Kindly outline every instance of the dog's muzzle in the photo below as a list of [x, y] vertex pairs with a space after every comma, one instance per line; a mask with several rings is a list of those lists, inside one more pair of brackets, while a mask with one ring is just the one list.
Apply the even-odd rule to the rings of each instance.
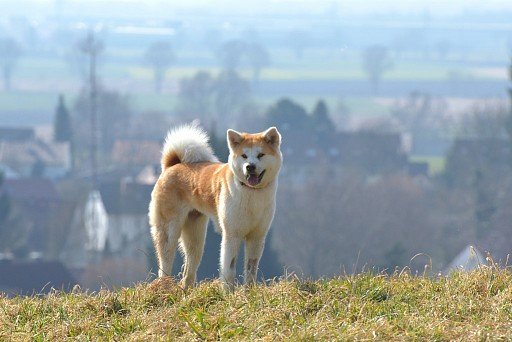
[[256, 186], [261, 183], [261, 181], [264, 175], [266, 170], [263, 170], [259, 175], [255, 172], [250, 172], [246, 175], [246, 179], [249, 186], [253, 187]]

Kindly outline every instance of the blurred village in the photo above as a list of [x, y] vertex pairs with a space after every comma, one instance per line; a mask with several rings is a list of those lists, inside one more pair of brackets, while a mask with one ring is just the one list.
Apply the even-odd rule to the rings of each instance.
[[[9, 293], [49, 292], [52, 288], [69, 290], [76, 284], [93, 291], [105, 287], [126, 286], [155, 277], [157, 268], [146, 215], [152, 189], [160, 171], [160, 153], [165, 134], [172, 126], [196, 120], [210, 133], [212, 146], [220, 160], [227, 161], [226, 128], [255, 132], [277, 125], [282, 135], [284, 164], [279, 181], [278, 208], [261, 264], [261, 278], [269, 279], [291, 273], [314, 278], [371, 270], [390, 273], [402, 268], [435, 274], [463, 265], [470, 267], [486, 262], [486, 256], [505, 265], [512, 247], [512, 114], [507, 92], [511, 89], [510, 79], [474, 79], [456, 72], [445, 74], [443, 81], [407, 84], [385, 80], [392, 64], [422, 62], [481, 65], [484, 57], [472, 62], [472, 52], [436, 38], [440, 33], [427, 24], [422, 31], [404, 30], [422, 36], [426, 44], [413, 45], [414, 39], [388, 46], [367, 44], [354, 54], [364, 79], [349, 82], [330, 80], [302, 84], [270, 82], [262, 71], [272, 65], [273, 40], [265, 43], [265, 33], [239, 25], [242, 30], [220, 41], [213, 28], [204, 32], [215, 67], [197, 68], [182, 77], [169, 78], [186, 35], [194, 36], [174, 22], [157, 27], [162, 30], [178, 27], [176, 35], [156, 35], [155, 27], [149, 27], [151, 34], [125, 33], [123, 44], [145, 45], [140, 58], [151, 76], [145, 80], [146, 92], [137, 95], [155, 101], [172, 96], [173, 105], [164, 104], [165, 109], [137, 109], [132, 96], [140, 92], [135, 80], [114, 82], [104, 69], [106, 50], [119, 48], [120, 38], [109, 47], [106, 31], [89, 26], [67, 31], [70, 23], [61, 18], [52, 34], [67, 43], [66, 59], [79, 76], [73, 85], [78, 92], [69, 95], [66, 82], [51, 94], [51, 111], [44, 120], [23, 120], [36, 114], [5, 110], [5, 123], [0, 118], [0, 290]], [[15, 94], [22, 103], [28, 86], [16, 81], [15, 65], [26, 56], [51, 53], [43, 48], [44, 35], [20, 20], [2, 24], [5, 32], [25, 32], [14, 38], [3, 33], [0, 64], [4, 70], [4, 94]], [[338, 43], [316, 41], [314, 28], [306, 40], [297, 29], [285, 34], [295, 42], [286, 56], [299, 64], [308, 50], [323, 52]], [[199, 279], [211, 279], [217, 276], [220, 237], [209, 228], [205, 253], [199, 271]], [[495, 68], [510, 69], [509, 55], [490, 63]], [[181, 260], [176, 261], [174, 274], [180, 273]], [[379, 113], [368, 117], [359, 113], [367, 111]], [[402, 37], [402, 33], [390, 30], [387, 34]], [[482, 29], [481, 36], [494, 34]], [[365, 107], [354, 110], [354, 102]]]

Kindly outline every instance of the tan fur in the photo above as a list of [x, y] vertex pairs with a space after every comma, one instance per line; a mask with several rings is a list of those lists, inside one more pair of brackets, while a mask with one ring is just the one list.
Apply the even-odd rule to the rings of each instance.
[[180, 161], [179, 156], [175, 153], [168, 153], [170, 154], [165, 154], [162, 159], [162, 164], [164, 169], [168, 168], [176, 164], [180, 163]]
[[[163, 170], [154, 188], [150, 205], [149, 216], [153, 238], [159, 262], [159, 276], [170, 275], [173, 263], [175, 251], [179, 243], [185, 258], [185, 265], [183, 275], [183, 284], [186, 288], [195, 282], [196, 274], [203, 252], [208, 217], [213, 219], [222, 236], [220, 268], [221, 278], [227, 289], [233, 289], [237, 254], [241, 242], [245, 241], [245, 278], [247, 283], [255, 283], [259, 260], [263, 250], [265, 238], [274, 215], [278, 173], [281, 165], [280, 136], [275, 127], [257, 134], [239, 133], [228, 129], [228, 144], [230, 148], [230, 156], [228, 164], [208, 161], [188, 163], [180, 159], [179, 154], [185, 155], [183, 151], [175, 151], [170, 148], [164, 148], [162, 163]], [[207, 160], [216, 160], [208, 146], [203, 141], [195, 147], [194, 155], [205, 155]], [[255, 169], [254, 174], [259, 175], [259, 183], [250, 185], [251, 176], [246, 169], [250, 162]], [[172, 141], [173, 135], [167, 138], [177, 146], [184, 145]]]

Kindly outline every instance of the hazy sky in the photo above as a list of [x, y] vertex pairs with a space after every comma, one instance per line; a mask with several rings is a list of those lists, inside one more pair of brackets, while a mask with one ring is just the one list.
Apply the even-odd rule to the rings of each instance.
[[235, 13], [253, 13], [286, 12], [300, 12], [321, 13], [335, 9], [339, 13], [389, 13], [393, 12], [399, 14], [418, 13], [427, 10], [431, 16], [441, 15], [449, 15], [467, 12], [485, 12], [489, 11], [496, 12], [512, 10], [512, 0], [496, 0], [432, 0], [428, 1], [422, 0], [237, 0], [218, 0], [214, 1], [208, 0], [154, 0], [0, 0], [0, 11], [4, 14], [13, 13], [18, 15], [23, 13], [34, 14], [53, 11], [58, 3], [65, 13], [67, 8], [76, 14], [77, 7], [87, 12], [96, 12], [100, 9], [113, 10], [121, 14], [140, 13], [162, 15], [162, 11], [192, 11], [196, 10], [201, 11], [208, 10], [212, 13], [222, 12]]

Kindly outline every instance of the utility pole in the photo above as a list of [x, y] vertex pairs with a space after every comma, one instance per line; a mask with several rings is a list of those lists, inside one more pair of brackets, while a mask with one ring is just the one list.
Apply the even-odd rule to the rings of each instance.
[[92, 27], [85, 38], [79, 42], [79, 49], [88, 58], [89, 66], [88, 81], [85, 82], [89, 92], [89, 103], [91, 134], [90, 154], [91, 162], [91, 174], [92, 188], [84, 211], [85, 221], [85, 228], [88, 235], [88, 242], [87, 247], [89, 251], [89, 262], [95, 263], [101, 260], [101, 253], [103, 250], [108, 226], [107, 226], [105, 213], [99, 189], [98, 178], [98, 119], [97, 106], [98, 90], [96, 70], [97, 62], [97, 58], [103, 49], [103, 44], [96, 36]]
[[96, 72], [97, 56], [103, 49], [103, 43], [96, 38], [96, 37], [92, 28], [86, 37], [79, 45], [80, 49], [89, 59], [89, 102], [91, 131], [91, 160], [92, 182], [93, 191], [98, 189], [98, 181], [97, 177], [98, 171], [98, 130], [97, 107], [97, 85]]

